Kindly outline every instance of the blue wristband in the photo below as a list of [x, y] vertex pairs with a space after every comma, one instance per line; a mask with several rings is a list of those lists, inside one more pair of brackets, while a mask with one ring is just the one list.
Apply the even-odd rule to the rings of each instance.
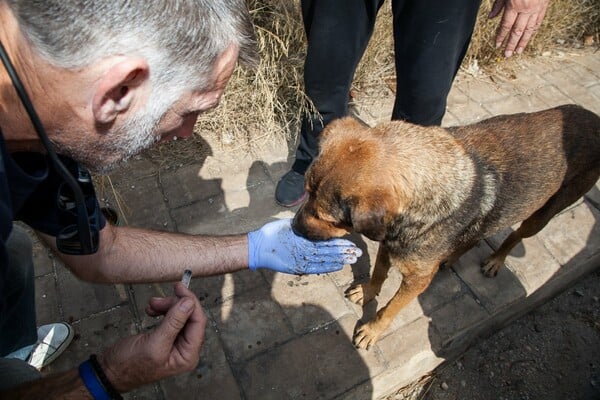
[[89, 360], [87, 360], [79, 365], [79, 374], [84, 384], [94, 399], [95, 400], [111, 400], [111, 398], [108, 394], [104, 388], [102, 384], [96, 375], [92, 366]]

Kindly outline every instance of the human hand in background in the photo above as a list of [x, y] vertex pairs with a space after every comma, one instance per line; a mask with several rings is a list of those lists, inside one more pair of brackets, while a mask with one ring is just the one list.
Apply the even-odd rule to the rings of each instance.
[[541, 24], [545, 15], [548, 6], [549, 0], [495, 0], [488, 18], [493, 18], [499, 15], [504, 9], [501, 21], [496, 33], [495, 44], [497, 49], [505, 43], [505, 57], [511, 57], [514, 52], [521, 54]]
[[345, 265], [355, 263], [363, 252], [353, 243], [344, 239], [333, 239], [325, 241], [311, 241], [295, 234], [291, 227], [291, 219], [282, 219], [267, 224], [255, 231], [248, 233], [249, 259], [249, 266], [252, 271], [258, 268], [266, 268], [285, 273], [294, 274], [304, 274], [327, 273], [339, 270]]
[[151, 316], [165, 315], [158, 327], [151, 331], [122, 339], [104, 351], [99, 357], [99, 361], [108, 379], [118, 392], [125, 392], [135, 388], [158, 380], [194, 369], [198, 364], [202, 345], [204, 341], [207, 319], [196, 296], [181, 283], [176, 283], [175, 290], [177, 297], [161, 298], [152, 298], [146, 310], [147, 314]]

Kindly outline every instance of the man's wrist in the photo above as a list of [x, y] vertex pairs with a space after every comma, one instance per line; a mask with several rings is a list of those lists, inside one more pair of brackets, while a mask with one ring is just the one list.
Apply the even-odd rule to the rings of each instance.
[[105, 377], [110, 383], [111, 386], [119, 393], [125, 393], [132, 388], [127, 388], [123, 387], [122, 383], [119, 379], [119, 377], [111, 367], [109, 363], [106, 358], [106, 354], [100, 353], [95, 358], [99, 368], [102, 370]]
[[104, 370], [98, 361], [95, 354], [92, 354], [88, 360], [80, 364], [79, 369], [79, 374], [84, 384], [92, 396], [96, 400], [122, 400], [123, 398], [105, 374]]
[[89, 360], [87, 360], [82, 363], [78, 366], [79, 375], [84, 385], [87, 389], [89, 393], [94, 400], [108, 400], [112, 399], [100, 381], [95, 373], [93, 368]]
[[256, 242], [260, 240], [259, 235], [261, 234], [257, 231], [252, 231], [247, 234], [248, 244], [248, 266], [250, 270], [255, 271], [258, 266], [258, 243]]

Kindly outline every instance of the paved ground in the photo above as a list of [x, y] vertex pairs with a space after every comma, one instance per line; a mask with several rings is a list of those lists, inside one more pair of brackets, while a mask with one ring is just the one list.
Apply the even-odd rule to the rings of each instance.
[[[470, 345], [552, 298], [600, 265], [600, 183], [587, 196], [558, 216], [539, 234], [515, 248], [497, 279], [483, 278], [478, 267], [479, 261], [501, 242], [503, 235], [492, 238], [466, 254], [454, 268], [441, 271], [427, 291], [405, 309], [372, 351], [356, 350], [350, 340], [358, 319], [367, 319], [392, 296], [401, 278], [393, 272], [376, 303], [363, 308], [347, 302], [342, 293], [352, 282], [367, 278], [377, 245], [362, 238], [354, 238], [368, 252], [357, 265], [327, 276], [292, 276], [260, 271], [193, 280], [191, 285], [205, 307], [210, 321], [200, 367], [194, 372], [166, 380], [127, 394], [128, 398], [155, 399], [379, 399], [425, 375], [446, 360], [456, 360]], [[288, 169], [290, 149], [286, 143], [274, 143], [250, 155], [209, 142], [196, 164], [161, 169], [147, 157], [138, 157], [110, 176], [126, 212], [125, 219], [131, 225], [196, 234], [221, 234], [245, 232], [270, 220], [293, 215], [293, 211], [278, 207], [272, 199], [276, 181]], [[464, 124], [499, 114], [538, 110], [565, 103], [578, 103], [600, 114], [600, 53], [587, 51], [522, 61], [512, 66], [513, 72], [497, 77], [461, 72], [452, 90], [444, 125]], [[148, 329], [157, 322], [142, 313], [149, 297], [171, 292], [171, 285], [94, 285], [80, 282], [40, 245], [36, 246], [36, 271], [38, 323], [69, 320], [78, 334], [72, 346], [48, 370], [57, 372], [77, 363], [119, 337]], [[388, 119], [391, 109], [390, 93], [380, 92], [357, 99], [356, 113], [369, 124]], [[117, 203], [107, 189], [105, 198], [113, 207]]]

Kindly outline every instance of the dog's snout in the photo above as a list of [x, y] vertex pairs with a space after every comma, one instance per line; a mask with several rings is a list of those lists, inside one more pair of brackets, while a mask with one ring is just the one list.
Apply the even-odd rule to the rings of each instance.
[[344, 236], [347, 232], [347, 230], [341, 229], [329, 222], [320, 219], [311, 207], [310, 203], [306, 202], [297, 212], [292, 222], [292, 228], [295, 233], [310, 240], [327, 240], [336, 237]]
[[296, 214], [292, 222], [292, 229], [297, 235], [301, 236], [310, 240], [324, 240], [329, 238], [320, 234], [320, 229], [315, 229], [317, 218], [311, 215], [302, 207]]
[[293, 219], [292, 222], [292, 229], [295, 234], [300, 236], [307, 237], [307, 234], [305, 225], [303, 222], [302, 209], [300, 209], [296, 214]]
[[316, 218], [307, 208], [306, 203], [301, 206], [301, 207], [297, 212], [292, 222], [292, 228], [294, 232], [298, 235], [306, 238], [310, 240], [322, 240], [325, 239], [318, 234], [318, 230], [311, 228], [314, 224]]

